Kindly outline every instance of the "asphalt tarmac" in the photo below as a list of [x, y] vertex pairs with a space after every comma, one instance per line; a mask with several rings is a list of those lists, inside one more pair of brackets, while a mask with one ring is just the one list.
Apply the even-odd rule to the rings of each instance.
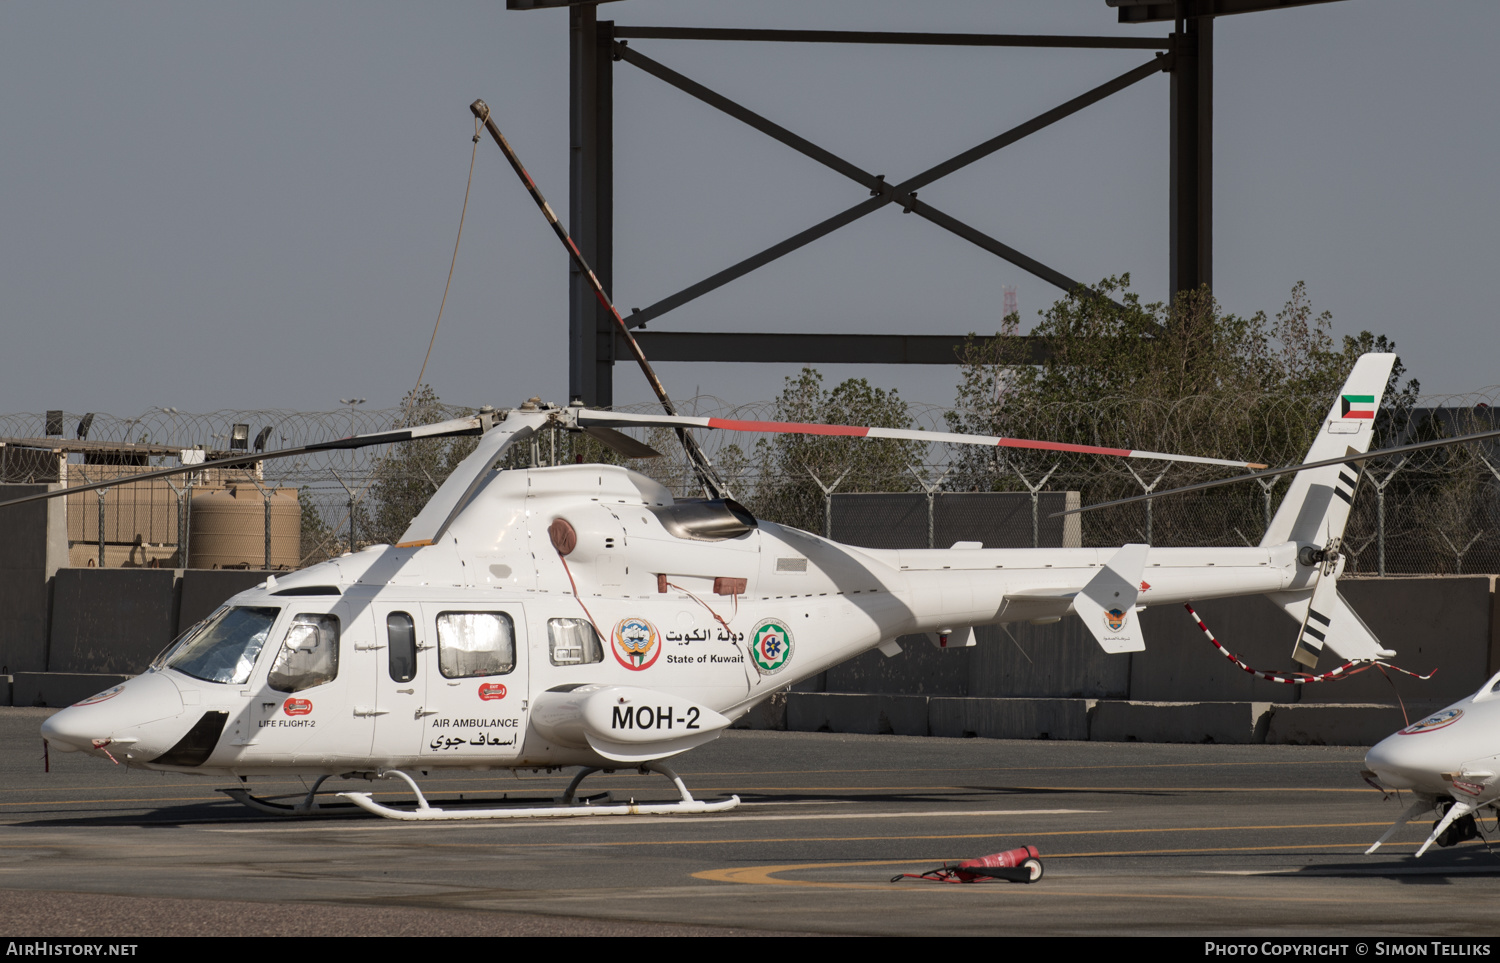
[[[300, 821], [258, 814], [218, 794], [222, 780], [138, 772], [79, 754], [52, 754], [46, 773], [37, 727], [49, 710], [0, 708], [0, 928], [7, 936], [310, 935], [1159, 935], [1243, 937], [1484, 937], [1500, 933], [1500, 852], [1476, 841], [1411, 859], [1430, 823], [1413, 824], [1373, 857], [1362, 854], [1406, 806], [1361, 782], [1362, 749], [1345, 747], [1176, 745], [938, 739], [807, 733], [734, 732], [673, 762], [698, 799], [740, 795], [742, 806], [723, 815], [406, 823], [363, 815]], [[434, 806], [486, 797], [539, 803], [562, 791], [568, 776], [469, 772], [422, 779]], [[890, 877], [1028, 844], [1041, 851], [1046, 875], [1036, 883], [947, 884]], [[671, 799], [675, 792], [661, 776], [621, 772], [591, 776], [582, 789], [623, 799]], [[411, 795], [396, 783], [343, 784], [403, 807]], [[253, 783], [259, 795], [299, 793], [300, 779]]]

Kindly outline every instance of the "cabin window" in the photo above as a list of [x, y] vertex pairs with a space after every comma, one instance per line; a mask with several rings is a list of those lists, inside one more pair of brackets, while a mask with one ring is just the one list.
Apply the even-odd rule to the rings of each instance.
[[388, 615], [386, 623], [388, 638], [388, 669], [390, 678], [397, 682], [407, 682], [412, 680], [416, 673], [416, 643], [414, 621], [407, 612], [393, 612]]
[[548, 621], [549, 647], [552, 664], [557, 666], [596, 663], [603, 662], [602, 642], [588, 619], [570, 618], [555, 618]]
[[439, 615], [437, 621], [440, 673], [448, 679], [507, 674], [515, 668], [514, 626], [510, 616], [502, 612], [446, 612]]
[[336, 616], [325, 614], [298, 614], [294, 618], [266, 680], [272, 689], [283, 692], [296, 692], [327, 683], [336, 678], [338, 670], [339, 622]]
[[242, 684], [247, 683], [266, 639], [280, 611], [278, 607], [235, 607], [221, 610], [194, 634], [176, 644], [175, 650], [166, 657], [166, 666], [194, 678], [213, 683]]

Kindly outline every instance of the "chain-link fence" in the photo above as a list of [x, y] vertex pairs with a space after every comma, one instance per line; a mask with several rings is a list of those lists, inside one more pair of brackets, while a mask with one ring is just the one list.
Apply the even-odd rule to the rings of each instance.
[[[880, 477], [837, 472], [785, 457], [776, 439], [709, 430], [698, 436], [737, 498], [765, 517], [826, 532], [831, 495], [896, 490], [912, 493], [1004, 491], [1026, 493], [1041, 506], [1043, 492], [1077, 492], [1083, 505], [1233, 474], [1228, 469], [999, 448], [911, 444], [892, 450], [902, 465]], [[1361, 477], [1344, 543], [1351, 574], [1444, 574], [1500, 571], [1500, 443], [1479, 443], [1370, 462]], [[1003, 420], [1002, 425], [1023, 425], [1027, 437], [1288, 464], [1300, 462], [1327, 408], [1327, 399], [1249, 396], [1182, 399], [1171, 404], [1124, 398], [1055, 406]], [[256, 485], [298, 489], [302, 511], [302, 565], [372, 542], [392, 540], [474, 442], [463, 439], [307, 455], [263, 462]], [[222, 411], [198, 415], [156, 408], [131, 419], [96, 413], [88, 425], [87, 440], [220, 452], [229, 450], [237, 428], [269, 449], [291, 448], [360, 433], [463, 416], [467, 410], [427, 403], [417, 410], [348, 408], [329, 412]], [[1083, 514], [1077, 540], [1087, 547], [1142, 541], [1158, 545], [1256, 545], [1287, 484], [1284, 480], [1270, 484], [1251, 483]], [[70, 497], [69, 538], [77, 542], [135, 538], [137, 542], [175, 544], [183, 518], [184, 482], [176, 479], [130, 493], [123, 484], [102, 501], [91, 493]], [[586, 436], [547, 432], [507, 453], [507, 467], [600, 460], [630, 465], [685, 497], [703, 494], [670, 431], [656, 429], [631, 432], [663, 453], [661, 458], [626, 462]], [[1493, 429], [1498, 388], [1468, 395], [1426, 398], [1404, 411], [1381, 411], [1376, 445], [1392, 445]], [[14, 440], [45, 436], [47, 415], [0, 415], [0, 435], [10, 439], [0, 464], [0, 478], [7, 482], [56, 481], [57, 462]], [[776, 402], [735, 405], [704, 395], [680, 405], [683, 412], [745, 420], [775, 419]], [[125, 470], [73, 455], [65, 476], [75, 485], [107, 471], [124, 474], [177, 463], [163, 454]], [[908, 404], [911, 427], [943, 431], [970, 412]], [[857, 439], [803, 439], [798, 444], [854, 445], [891, 444]], [[74, 433], [81, 415], [64, 414], [63, 428]]]

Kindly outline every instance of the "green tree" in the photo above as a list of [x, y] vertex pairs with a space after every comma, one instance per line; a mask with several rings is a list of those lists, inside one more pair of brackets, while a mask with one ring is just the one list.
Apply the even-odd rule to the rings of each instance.
[[[1305, 453], [1334, 394], [1361, 352], [1394, 350], [1391, 340], [1365, 332], [1334, 345], [1329, 312], [1315, 314], [1302, 282], [1273, 321], [1261, 312], [1246, 317], [1225, 312], [1207, 288], [1179, 294], [1171, 303], [1143, 304], [1130, 288], [1128, 275], [1075, 291], [1042, 313], [1031, 334], [1046, 345], [1047, 355], [1041, 364], [1029, 364], [1028, 346], [1019, 338], [972, 339], [965, 350], [956, 406], [948, 420], [954, 431], [1124, 448], [1176, 452], [1278, 464], [1296, 463]], [[1016, 490], [1019, 472], [1034, 480], [1055, 467], [1052, 487], [1082, 490], [1085, 503], [1138, 494], [1150, 483], [1160, 489], [1222, 474], [1223, 469], [1103, 460], [1097, 457], [999, 448], [956, 451], [953, 487], [969, 490]], [[1149, 536], [1156, 543], [1242, 544], [1257, 540], [1264, 521], [1266, 492], [1251, 485], [1205, 494], [1193, 500], [1195, 511], [1182, 511], [1182, 498], [1153, 509], [1149, 523], [1140, 505], [1086, 516], [1085, 537], [1090, 544], [1116, 544]], [[1397, 362], [1378, 423], [1383, 438], [1416, 400], [1417, 381], [1399, 385], [1405, 369]], [[1019, 318], [1005, 318], [1001, 335], [1017, 334]]]
[[[360, 508], [369, 505], [368, 515], [357, 519], [360, 542], [394, 543], [461, 460], [474, 450], [476, 440], [472, 438], [436, 438], [411, 441], [393, 445], [377, 464], [369, 492]], [[472, 413], [442, 406], [433, 388], [424, 384], [403, 398], [402, 413], [392, 427], [397, 429], [433, 423]]]
[[[925, 446], [917, 442], [791, 434], [778, 434], [758, 441], [754, 453], [761, 477], [749, 504], [756, 514], [781, 523], [821, 532], [825, 521], [824, 486], [835, 486], [840, 492], [861, 491], [906, 492], [919, 488], [912, 471], [924, 462]], [[775, 402], [774, 419], [782, 421], [901, 428], [913, 427], [908, 405], [894, 390], [889, 392], [871, 387], [864, 379], [848, 379], [831, 390], [824, 388], [822, 374], [805, 367], [797, 377], [787, 377], [784, 389]]]
[[338, 544], [336, 537], [323, 518], [314, 500], [310, 489], [303, 485], [298, 492], [301, 521], [300, 532], [300, 554], [299, 569], [325, 560], [337, 554]]

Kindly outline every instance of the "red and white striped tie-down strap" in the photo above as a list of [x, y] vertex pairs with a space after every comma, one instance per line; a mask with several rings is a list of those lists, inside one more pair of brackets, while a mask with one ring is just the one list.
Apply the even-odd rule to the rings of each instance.
[[1421, 680], [1431, 679], [1436, 670], [1424, 675], [1382, 661], [1374, 660], [1361, 664], [1354, 661], [1348, 661], [1325, 673], [1315, 674], [1296, 672], [1272, 673], [1253, 668], [1225, 648], [1216, 638], [1190, 604], [1185, 602], [1184, 607], [1207, 638], [1219, 652], [1245, 672], [1267, 681], [1284, 684], [1299, 685], [1350, 677], [1374, 667], [1389, 668]]

